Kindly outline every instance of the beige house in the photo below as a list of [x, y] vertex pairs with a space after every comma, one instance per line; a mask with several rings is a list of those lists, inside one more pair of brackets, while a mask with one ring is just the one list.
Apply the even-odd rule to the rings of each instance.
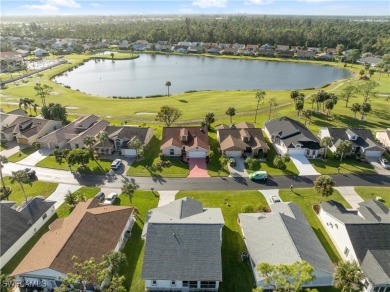
[[390, 127], [389, 129], [381, 131], [377, 131], [376, 133], [376, 137], [379, 141], [385, 148], [390, 149]]
[[69, 144], [72, 149], [78, 148], [82, 148], [86, 147], [84, 144], [84, 139], [85, 137], [90, 136], [94, 137], [100, 132], [106, 128], [109, 124], [109, 122], [104, 120], [100, 120], [84, 131], [69, 141]]
[[24, 61], [23, 62], [23, 57], [21, 53], [10, 51], [6, 51], [8, 52], [0, 52], [0, 66], [1, 72], [11, 72], [18, 68], [18, 66], [22, 65]]

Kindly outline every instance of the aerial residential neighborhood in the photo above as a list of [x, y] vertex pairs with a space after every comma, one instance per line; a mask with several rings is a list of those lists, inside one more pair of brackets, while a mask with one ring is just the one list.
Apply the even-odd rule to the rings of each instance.
[[390, 25], [387, 2], [315, 1], [244, 1], [240, 0], [190, 1], [22, 1], [2, 2], [0, 29], [0, 181], [0, 290], [18, 292], [80, 291], [91, 292], [191, 291], [250, 292], [273, 291], [341, 291], [390, 292]]

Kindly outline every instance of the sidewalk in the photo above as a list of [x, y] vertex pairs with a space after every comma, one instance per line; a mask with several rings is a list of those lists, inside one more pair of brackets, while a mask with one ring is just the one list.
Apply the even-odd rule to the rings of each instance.
[[159, 195], [160, 195], [159, 200], [159, 202], [158, 207], [169, 204], [175, 200], [175, 197], [178, 192], [179, 191], [158, 191]]
[[46, 199], [49, 201], [54, 201], [56, 202], [55, 205], [54, 204], [56, 210], [64, 203], [65, 195], [66, 195], [68, 191], [73, 192], [74, 192], [80, 188], [82, 186], [66, 184], [62, 184], [60, 183], [57, 187], [55, 191]]
[[358, 203], [360, 203], [364, 201], [356, 192], [353, 186], [346, 186], [344, 187], [335, 187], [335, 189], [339, 191], [339, 192], [346, 201], [351, 205], [352, 209], [356, 209], [359, 207]]

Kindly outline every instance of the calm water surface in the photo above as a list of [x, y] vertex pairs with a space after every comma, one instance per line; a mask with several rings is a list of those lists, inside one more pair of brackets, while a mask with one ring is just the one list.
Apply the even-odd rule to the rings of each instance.
[[174, 94], [192, 90], [248, 90], [252, 89], [287, 90], [318, 87], [331, 82], [352, 76], [349, 71], [329, 66], [324, 66], [309, 64], [252, 60], [239, 60], [216, 58], [169, 55], [155, 55], [143, 54], [138, 59], [117, 61], [105, 60], [92, 60], [72, 71], [56, 77], [54, 81], [86, 93], [98, 96], [116, 96], [131, 97], [164, 94], [168, 93], [164, 82], [171, 81], [170, 93]]

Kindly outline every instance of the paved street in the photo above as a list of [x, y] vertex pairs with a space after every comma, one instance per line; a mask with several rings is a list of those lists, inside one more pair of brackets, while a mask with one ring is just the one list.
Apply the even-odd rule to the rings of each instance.
[[[73, 173], [67, 171], [36, 167], [32, 167], [36, 172], [38, 179], [44, 181], [69, 184], [91, 186], [113, 188], [121, 188], [125, 181], [130, 181], [138, 185], [138, 188], [142, 190], [149, 190], [152, 186], [156, 191], [163, 190], [248, 190], [271, 189], [287, 189], [292, 185], [296, 188], [305, 188], [313, 186], [313, 181], [318, 176], [275, 176], [271, 177], [265, 182], [252, 182], [248, 178], [236, 177], [186, 178], [164, 178], [142, 177], [127, 177], [122, 174], [106, 175], [93, 175]], [[346, 175], [332, 175], [337, 186], [390, 186], [390, 176], [386, 176], [375, 174], [368, 174], [356, 175], [352, 174]], [[4, 175], [10, 175], [12, 171], [18, 170], [24, 167], [15, 163], [8, 163], [4, 165], [3, 172]]]

